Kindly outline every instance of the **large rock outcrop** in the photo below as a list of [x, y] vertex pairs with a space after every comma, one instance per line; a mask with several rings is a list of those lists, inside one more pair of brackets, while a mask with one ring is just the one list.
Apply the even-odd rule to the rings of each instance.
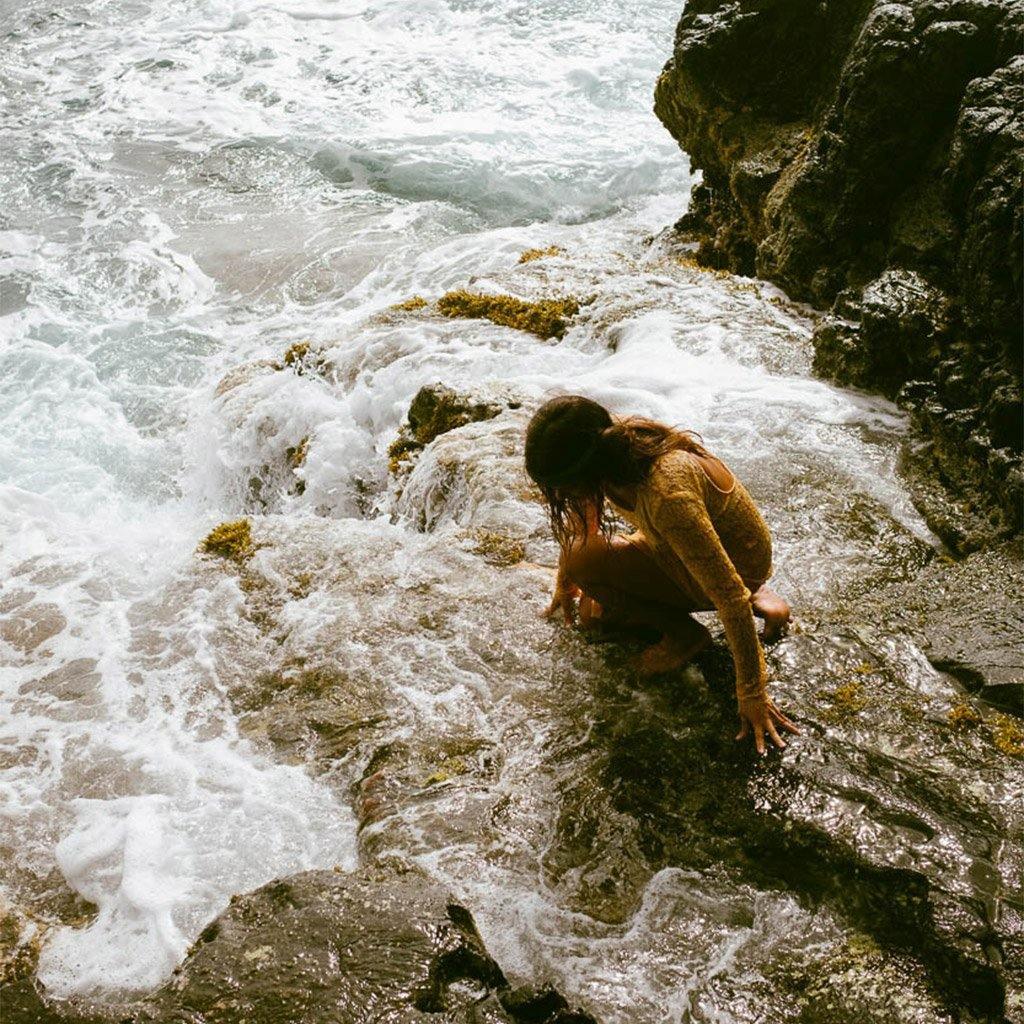
[[704, 175], [679, 229], [699, 242], [698, 257], [705, 264], [773, 279], [798, 298], [831, 310], [815, 332], [816, 371], [837, 381], [884, 392], [913, 410], [928, 447], [918, 455], [974, 507], [971, 515], [934, 515], [935, 524], [950, 542], [966, 550], [1020, 526], [1022, 221], [1020, 152], [1024, 137], [1024, 57], [1019, 55], [1024, 8], [1008, 0], [862, 0], [856, 4], [806, 0], [690, 0], [678, 25], [674, 53], [657, 84], [654, 110]]

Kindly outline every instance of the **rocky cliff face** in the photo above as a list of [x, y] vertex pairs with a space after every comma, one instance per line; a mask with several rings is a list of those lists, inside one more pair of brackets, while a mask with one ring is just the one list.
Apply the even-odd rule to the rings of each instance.
[[815, 332], [816, 371], [833, 380], [884, 392], [913, 410], [925, 441], [916, 456], [970, 503], [953, 511], [931, 508], [933, 525], [960, 549], [1019, 528], [1021, 495], [1021, 306], [1022, 284], [1021, 146], [1024, 142], [1024, 57], [1019, 55], [1024, 8], [1008, 0], [864, 0], [848, 3], [789, 0], [690, 0], [678, 26], [674, 53], [656, 87], [655, 112], [704, 174], [690, 210], [677, 226], [699, 244], [698, 257], [705, 264], [773, 279], [798, 298], [830, 310]]

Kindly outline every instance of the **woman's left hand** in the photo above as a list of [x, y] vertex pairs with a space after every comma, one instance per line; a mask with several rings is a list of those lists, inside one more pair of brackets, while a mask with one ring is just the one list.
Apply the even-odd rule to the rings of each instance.
[[741, 728], [735, 738], [737, 741], [745, 739], [753, 732], [756, 748], [759, 754], [765, 754], [766, 748], [765, 736], [768, 735], [775, 746], [781, 749], [786, 747], [786, 743], [779, 734], [779, 728], [794, 735], [800, 735], [800, 730], [786, 715], [781, 712], [770, 698], [766, 696], [761, 699], [739, 702], [739, 713]]

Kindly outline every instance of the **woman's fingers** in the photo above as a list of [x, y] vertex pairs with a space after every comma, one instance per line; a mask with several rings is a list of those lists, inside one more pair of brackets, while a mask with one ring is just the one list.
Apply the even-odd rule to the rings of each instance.
[[550, 603], [545, 610], [541, 613], [541, 617], [546, 618], [552, 618], [561, 609], [564, 621], [566, 625], [572, 625], [573, 607], [573, 603], [572, 596], [564, 590], [558, 589], [555, 593]]
[[773, 704], [770, 709], [770, 713], [775, 722], [779, 724], [785, 730], [795, 735], [801, 735], [800, 729], [783, 713], [776, 707]]
[[754, 726], [755, 745], [759, 755], [764, 755], [766, 751], [764, 733], [764, 729], [762, 725], [758, 724]]
[[779, 723], [783, 729], [794, 735], [801, 735], [801, 730], [790, 720], [784, 716], [779, 716]]
[[769, 740], [777, 749], [785, 749], [787, 744], [780, 734], [779, 728], [799, 736], [800, 730], [772, 704], [765, 707], [752, 710], [750, 715], [740, 711], [741, 727], [735, 738], [738, 742], [753, 734], [755, 746], [759, 754], [765, 754]]
[[780, 737], [773, 723], [769, 720], [767, 727], [767, 730], [774, 744], [780, 749], [784, 749], [786, 745], [785, 741]]

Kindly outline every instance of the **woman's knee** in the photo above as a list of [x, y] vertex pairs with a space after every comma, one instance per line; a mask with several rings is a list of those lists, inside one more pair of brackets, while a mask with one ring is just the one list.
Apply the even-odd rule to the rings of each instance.
[[607, 575], [607, 564], [611, 555], [611, 544], [606, 538], [599, 534], [575, 540], [566, 556], [566, 567], [570, 578], [578, 585], [583, 586], [588, 583], [601, 582]]

